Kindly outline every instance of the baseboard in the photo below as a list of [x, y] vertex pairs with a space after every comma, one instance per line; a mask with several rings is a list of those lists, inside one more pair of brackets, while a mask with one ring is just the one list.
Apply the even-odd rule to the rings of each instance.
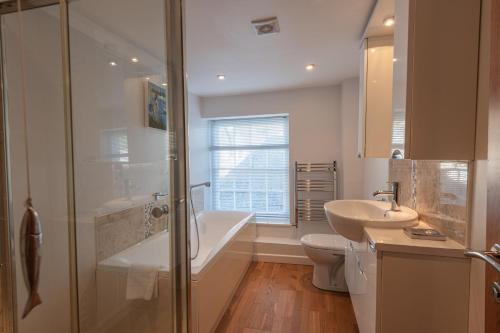
[[301, 256], [278, 254], [255, 253], [252, 260], [259, 262], [264, 262], [281, 263], [292, 264], [309, 265], [313, 265], [313, 262], [306, 256]]

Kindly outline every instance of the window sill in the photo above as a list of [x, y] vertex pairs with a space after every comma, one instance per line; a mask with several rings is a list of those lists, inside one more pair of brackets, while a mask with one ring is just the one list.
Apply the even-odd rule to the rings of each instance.
[[256, 223], [259, 224], [267, 225], [280, 226], [288, 227], [291, 226], [290, 219], [270, 218], [256, 218]]

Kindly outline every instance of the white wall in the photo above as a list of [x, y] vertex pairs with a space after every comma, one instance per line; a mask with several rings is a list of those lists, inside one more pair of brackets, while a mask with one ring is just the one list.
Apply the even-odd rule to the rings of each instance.
[[342, 157], [339, 162], [340, 174], [339, 181], [341, 198], [346, 199], [360, 199], [364, 197], [364, 180], [365, 173], [364, 169], [365, 161], [357, 157], [357, 143], [359, 95], [359, 83], [357, 78], [352, 78], [342, 82], [341, 87], [341, 131]]
[[[342, 85], [243, 95], [201, 98], [201, 108], [202, 116], [207, 118], [248, 116], [289, 113], [290, 121], [290, 176], [293, 181], [293, 165], [294, 161], [313, 162], [322, 162], [337, 160], [339, 164], [339, 198], [352, 199], [370, 198], [374, 190], [385, 187], [388, 179], [388, 159], [358, 159], [357, 154], [358, 101], [359, 94], [357, 77], [343, 81]], [[273, 237], [280, 233], [297, 237], [303, 234], [313, 232], [332, 232], [327, 225], [302, 224], [297, 231], [292, 233], [278, 228], [272, 232]], [[290, 182], [291, 206], [293, 208], [293, 182]], [[271, 227], [263, 227], [261, 231]]]
[[224, 117], [251, 116], [273, 114], [289, 114], [290, 140], [290, 161], [313, 162], [326, 162], [341, 158], [340, 131], [340, 86], [327, 86], [329, 87], [309, 88], [264, 93], [218, 97], [202, 97], [202, 115], [207, 118]]
[[[289, 114], [290, 185], [290, 207], [293, 207], [293, 178], [294, 162], [326, 162], [342, 159], [341, 130], [341, 91], [340, 86], [330, 86], [253, 94], [217, 97], [202, 97], [202, 115], [207, 118], [249, 116], [276, 114]], [[330, 232], [329, 228], [322, 225], [317, 228], [312, 224], [308, 225], [304, 224], [299, 227], [299, 234], [310, 232]], [[291, 215], [292, 222], [295, 216], [292, 208]]]
[[[201, 117], [200, 97], [194, 94], [188, 93], [188, 102], [187, 106], [188, 110], [188, 138], [189, 160], [189, 178], [190, 184], [196, 184], [208, 181], [210, 180], [210, 168], [208, 147], [209, 143], [208, 120]], [[204, 206], [206, 210], [211, 207], [210, 202], [210, 190], [205, 190]]]
[[343, 193], [342, 199], [373, 199], [372, 193], [376, 190], [382, 188], [386, 188], [389, 175], [389, 159], [384, 159], [366, 158], [362, 159], [357, 156], [358, 150], [357, 139], [358, 141], [359, 93], [359, 83], [357, 77], [343, 81], [341, 84], [341, 127], [342, 157], [340, 160], [340, 188]]
[[389, 159], [375, 158], [368, 158], [363, 160], [363, 165], [364, 173], [363, 194], [362, 198], [367, 199], [373, 199], [373, 192], [379, 189], [388, 189], [389, 169]]

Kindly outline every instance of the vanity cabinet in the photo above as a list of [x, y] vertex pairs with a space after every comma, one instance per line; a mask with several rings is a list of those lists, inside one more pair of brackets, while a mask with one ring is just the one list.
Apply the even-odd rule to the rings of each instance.
[[360, 333], [417, 333], [468, 332], [468, 324], [469, 270], [470, 266], [469, 260], [464, 258], [424, 254], [407, 253], [377, 250], [375, 244], [366, 237], [361, 243], [349, 241], [346, 250], [346, 278]]
[[417, 159], [473, 160], [475, 155], [477, 88], [480, 27], [480, 12], [481, 0], [399, 0], [395, 2], [393, 89], [392, 150], [397, 149], [403, 152], [406, 159]]

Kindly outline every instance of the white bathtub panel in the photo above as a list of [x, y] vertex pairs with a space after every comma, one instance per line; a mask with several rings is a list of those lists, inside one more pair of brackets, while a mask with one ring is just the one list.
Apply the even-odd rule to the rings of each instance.
[[150, 301], [140, 300], [126, 300], [125, 295], [126, 291], [127, 271], [105, 270], [97, 270], [97, 277], [98, 307], [98, 327], [91, 331], [99, 333], [158, 333], [168, 331], [171, 324], [171, 299], [170, 282], [168, 278], [163, 277], [159, 279], [159, 286], [158, 297]]
[[[169, 233], [163, 232], [100, 262], [97, 274], [98, 286], [98, 303], [99, 323], [110, 323], [96, 332], [105, 333], [123, 333], [156, 332], [157, 327], [166, 327], [165, 318], [150, 318], [150, 324], [144, 322], [144, 331], [140, 327], [141, 319], [148, 314], [154, 317], [159, 313], [168, 318], [169, 308], [164, 309], [162, 304], [169, 302], [170, 293], [163, 290], [168, 287]], [[192, 314], [193, 332], [209, 332], [214, 329], [225, 310], [253, 258], [256, 235], [256, 227], [253, 214], [242, 212], [207, 211], [199, 215], [198, 220], [200, 235], [200, 248], [199, 255], [192, 263]], [[127, 269], [131, 264], [148, 264], [161, 266], [160, 273], [160, 298], [152, 301], [125, 301]], [[192, 250], [196, 244], [195, 235], [192, 235]], [[161, 305], [162, 309], [153, 309]]]
[[211, 262], [209, 267], [198, 275], [197, 280], [193, 280], [192, 285], [192, 293], [194, 301], [193, 318], [197, 318], [197, 325], [193, 324], [193, 331], [200, 333], [211, 332], [215, 329], [231, 300], [253, 257], [253, 241], [256, 236], [256, 227], [254, 223], [249, 223], [243, 228]]

